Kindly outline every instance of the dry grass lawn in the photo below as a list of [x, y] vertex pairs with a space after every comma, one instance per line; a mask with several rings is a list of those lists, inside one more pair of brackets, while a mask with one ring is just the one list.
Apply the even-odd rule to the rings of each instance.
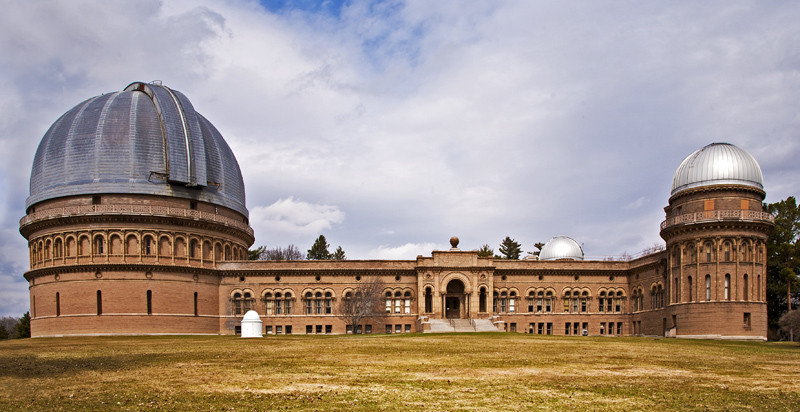
[[800, 347], [791, 344], [702, 341], [641, 338], [559, 337], [517, 334], [493, 333], [483, 334], [328, 336], [287, 336], [244, 339], [233, 337], [94, 337], [0, 341], [0, 410], [75, 410], [98, 411], [191, 410], [209, 411], [324, 410], [370, 411], [375, 410], [755, 410], [783, 411], [800, 410]]

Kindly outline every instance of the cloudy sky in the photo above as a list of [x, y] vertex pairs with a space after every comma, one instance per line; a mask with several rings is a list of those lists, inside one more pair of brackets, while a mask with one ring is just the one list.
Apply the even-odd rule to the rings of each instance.
[[305, 252], [320, 233], [328, 238], [332, 249], [341, 244], [350, 259], [409, 258], [447, 248], [450, 236], [460, 236], [462, 249], [474, 249], [512, 236], [531, 252], [536, 242], [567, 234], [583, 244], [588, 257], [636, 252], [660, 242], [658, 234], [674, 171], [685, 156], [711, 142], [730, 142], [752, 153], [762, 166], [769, 203], [800, 194], [800, 138], [800, 2], [693, 2], [369, 1], [238, 1], [234, 0], [28, 1], [6, 0], [0, 15], [0, 273], [0, 315], [19, 315], [28, 309], [27, 284], [21, 276], [28, 267], [26, 242], [18, 233], [18, 220], [23, 216], [33, 155], [44, 132], [60, 115], [88, 97], [120, 90], [133, 81], [159, 81], [189, 96], [195, 108], [218, 127], [236, 154], [245, 179], [248, 206], [258, 245], [283, 246], [293, 243]]

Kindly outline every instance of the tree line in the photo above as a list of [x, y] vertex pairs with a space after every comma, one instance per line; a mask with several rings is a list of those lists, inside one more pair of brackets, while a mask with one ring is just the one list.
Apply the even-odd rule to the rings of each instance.
[[7, 339], [28, 338], [31, 336], [30, 329], [30, 315], [27, 311], [21, 318], [17, 318], [9, 316], [0, 317], [0, 340]]
[[291, 244], [284, 248], [279, 246], [271, 248], [263, 246], [248, 251], [248, 260], [284, 260], [288, 261], [299, 260], [346, 260], [346, 254], [342, 247], [338, 246], [332, 254], [328, 248], [330, 247], [324, 235], [320, 235], [315, 241], [310, 249], [304, 255], [297, 246]]

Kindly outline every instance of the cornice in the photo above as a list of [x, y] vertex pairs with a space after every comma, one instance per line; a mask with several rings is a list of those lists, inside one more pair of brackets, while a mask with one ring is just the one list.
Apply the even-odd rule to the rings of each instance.
[[24, 274], [24, 278], [29, 281], [42, 276], [47, 276], [65, 273], [94, 272], [120, 272], [124, 271], [131, 272], [151, 272], [156, 271], [221, 276], [219, 269], [204, 268], [191, 266], [164, 265], [150, 264], [81, 264], [79, 265], [70, 265], [42, 268], [30, 270]]

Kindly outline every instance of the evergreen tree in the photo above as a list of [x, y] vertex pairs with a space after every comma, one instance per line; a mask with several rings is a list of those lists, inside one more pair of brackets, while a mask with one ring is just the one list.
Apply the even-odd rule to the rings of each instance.
[[799, 285], [797, 274], [797, 270], [800, 265], [800, 210], [794, 197], [790, 196], [785, 200], [775, 203], [766, 205], [766, 210], [775, 217], [775, 226], [767, 241], [767, 288], [766, 293], [769, 328], [775, 332], [778, 328], [778, 322], [782, 315], [792, 309], [792, 293], [797, 293]]
[[485, 244], [481, 246], [481, 247], [478, 251], [478, 256], [481, 257], [488, 257], [490, 258], [494, 256], [494, 252], [492, 248], [487, 244]]
[[337, 248], [331, 257], [332, 260], [346, 260], [346, 258], [345, 253], [341, 246], [338, 246]]
[[247, 259], [250, 260], [261, 260], [262, 256], [266, 249], [266, 246], [261, 246], [255, 249], [248, 250], [248, 254]]
[[308, 251], [307, 258], [309, 260], [330, 260], [332, 256], [328, 249], [330, 245], [328, 244], [324, 235], [320, 235]]
[[521, 245], [513, 239], [507, 236], [501, 243], [499, 250], [502, 255], [504, 259], [514, 260], [518, 260], [520, 256], [521, 250]]
[[8, 332], [3, 325], [0, 325], [0, 340], [4, 340], [9, 338]]
[[16, 338], [30, 338], [31, 334], [30, 327], [30, 315], [27, 311], [20, 319], [20, 320], [16, 327]]

